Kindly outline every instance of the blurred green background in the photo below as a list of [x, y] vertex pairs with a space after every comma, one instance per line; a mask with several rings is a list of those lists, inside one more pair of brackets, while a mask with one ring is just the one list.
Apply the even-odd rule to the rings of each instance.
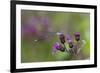
[[89, 59], [90, 53], [90, 14], [88, 13], [82, 13], [68, 12], [64, 12], [48, 11], [43, 11], [27, 10], [21, 10], [21, 61], [22, 63], [31, 62], [37, 62], [54, 61], [63, 61], [72, 60], [72, 57], [70, 56], [66, 53], [58, 51], [57, 52], [55, 55], [52, 55], [52, 47], [55, 42], [60, 42], [58, 36], [56, 34], [57, 32], [61, 32], [66, 36], [68, 34], [72, 36], [70, 37], [73, 37], [73, 33], [76, 32], [80, 32], [80, 34], [81, 40], [85, 40], [86, 44], [84, 47], [85, 48], [82, 48], [80, 57], [82, 57], [79, 59]]

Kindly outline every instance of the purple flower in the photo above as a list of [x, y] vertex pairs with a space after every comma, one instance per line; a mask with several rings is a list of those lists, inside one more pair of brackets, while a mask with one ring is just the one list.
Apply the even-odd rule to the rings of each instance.
[[72, 42], [71, 38], [68, 34], [66, 38], [66, 39], [68, 43]]
[[56, 44], [55, 42], [52, 48], [52, 54], [55, 54], [58, 49], [60, 51], [63, 52], [65, 51], [65, 47], [64, 49], [57, 41]]
[[62, 44], [66, 43], [65, 42], [65, 38], [64, 34], [61, 33], [57, 33], [58, 36], [59, 34], [59, 38]]
[[80, 33], [79, 32], [75, 32], [74, 34], [76, 42], [77, 41], [81, 40], [80, 39]]
[[60, 44], [57, 42], [55, 43], [54, 44], [52, 48], [52, 54], [55, 54], [57, 50], [61, 49], [60, 48]]
[[73, 43], [71, 37], [68, 35], [67, 34], [67, 38], [66, 38], [70, 48], [73, 48]]

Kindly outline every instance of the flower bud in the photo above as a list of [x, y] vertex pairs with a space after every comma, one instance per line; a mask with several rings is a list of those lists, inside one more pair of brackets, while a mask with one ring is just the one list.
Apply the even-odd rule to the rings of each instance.
[[65, 48], [60, 45], [59, 48], [60, 51], [63, 52], [65, 51]]
[[71, 37], [68, 35], [67, 34], [67, 38], [66, 38], [70, 48], [73, 48], [73, 43]]
[[69, 45], [70, 48], [74, 48], [72, 47], [74, 46], [72, 42], [70, 42]]
[[74, 34], [76, 42], [77, 41], [81, 40], [80, 39], [80, 33], [76, 32]]
[[59, 38], [62, 44], [66, 43], [65, 42], [65, 38], [64, 34], [60, 33], [56, 33], [59, 35]]
[[68, 34], [66, 38], [66, 39], [68, 43], [72, 42], [71, 38]]

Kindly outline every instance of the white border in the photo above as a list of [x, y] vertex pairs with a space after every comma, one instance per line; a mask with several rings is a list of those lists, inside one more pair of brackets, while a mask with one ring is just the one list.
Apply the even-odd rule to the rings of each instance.
[[[17, 69], [24, 68], [32, 68], [47, 67], [62, 66], [66, 66], [79, 65], [94, 64], [94, 10], [92, 9], [76, 8], [72, 8], [68, 7], [64, 8], [66, 7], [59, 7], [45, 6], [39, 6], [31, 5], [33, 6], [29, 5], [16, 5], [16, 67]], [[84, 13], [82, 12], [86, 13], [90, 13], [90, 49], [91, 47], [90, 54], [90, 60], [84, 60], [70, 61], [63, 61], [49, 62], [32, 63], [21, 63], [21, 9], [32, 10], [40, 10], [44, 11], [42, 10], [49, 11], [56, 11], [71, 12], [80, 12]]]

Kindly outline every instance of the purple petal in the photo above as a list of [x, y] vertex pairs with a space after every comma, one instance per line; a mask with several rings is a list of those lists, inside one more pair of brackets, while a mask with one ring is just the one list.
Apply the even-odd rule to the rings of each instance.
[[64, 34], [63, 34], [59, 32], [56, 34], [58, 35], [61, 42], [63, 45], [65, 42], [65, 38]]
[[81, 40], [80, 39], [80, 33], [79, 32], [75, 32], [74, 34], [76, 42], [77, 41]]
[[72, 40], [70, 36], [71, 35], [67, 35], [66, 39], [68, 43], [72, 42]]
[[52, 54], [55, 54], [58, 49], [60, 44], [57, 42], [55, 43], [54, 44], [52, 48]]
[[75, 32], [74, 35], [76, 36], [80, 36], [80, 33], [79, 32]]

